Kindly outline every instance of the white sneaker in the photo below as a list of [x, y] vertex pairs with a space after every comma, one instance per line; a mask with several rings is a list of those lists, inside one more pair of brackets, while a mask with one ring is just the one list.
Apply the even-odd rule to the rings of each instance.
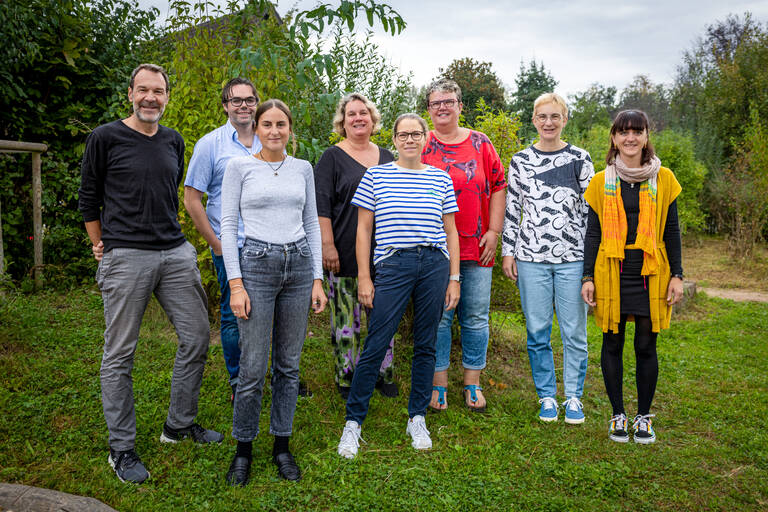
[[343, 457], [349, 459], [353, 459], [357, 454], [360, 442], [361, 441], [365, 442], [361, 437], [361, 427], [356, 421], [348, 420], [345, 425], [337, 450], [338, 454]]
[[432, 448], [432, 442], [430, 437], [430, 433], [427, 428], [424, 417], [420, 415], [417, 415], [408, 421], [406, 432], [412, 437], [412, 445], [414, 449], [421, 450], [427, 450]]

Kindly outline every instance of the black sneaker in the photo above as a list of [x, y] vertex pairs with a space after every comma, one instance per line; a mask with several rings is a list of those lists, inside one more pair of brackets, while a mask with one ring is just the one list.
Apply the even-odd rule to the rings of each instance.
[[108, 458], [108, 462], [115, 472], [121, 482], [138, 484], [143, 482], [151, 476], [134, 450], [120, 451], [115, 451], [110, 448], [110, 453]]
[[379, 379], [376, 384], [376, 389], [385, 397], [390, 398], [394, 398], [399, 395], [399, 391], [397, 385], [393, 382], [389, 383], [384, 381], [383, 379]]
[[313, 395], [312, 391], [308, 388], [305, 382], [300, 380], [299, 382], [298, 395], [300, 397], [311, 398]]
[[612, 416], [609, 429], [609, 436], [610, 440], [621, 443], [627, 443], [629, 439], [627, 424], [627, 419], [624, 413]]
[[192, 438], [195, 443], [200, 444], [221, 443], [225, 439], [223, 435], [215, 431], [205, 429], [195, 422], [189, 427], [181, 429], [172, 429], [165, 423], [163, 427], [163, 431], [160, 437], [160, 441], [166, 443], [177, 443], [186, 438]]
[[641, 444], [653, 444], [656, 440], [655, 432], [652, 426], [652, 422], [651, 418], [655, 416], [654, 414], [641, 415], [639, 414], [633, 419], [634, 437], [634, 442]]

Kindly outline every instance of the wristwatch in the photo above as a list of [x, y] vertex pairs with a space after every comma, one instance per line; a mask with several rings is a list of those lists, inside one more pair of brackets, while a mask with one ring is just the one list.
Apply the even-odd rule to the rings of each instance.
[[456, 274], [452, 275], [449, 275], [449, 280], [459, 282], [460, 280], [460, 274]]

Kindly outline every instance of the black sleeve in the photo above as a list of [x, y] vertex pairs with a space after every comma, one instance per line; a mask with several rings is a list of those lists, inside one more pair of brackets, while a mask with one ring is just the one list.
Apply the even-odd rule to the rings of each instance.
[[670, 266], [671, 275], [683, 275], [682, 262], [681, 233], [680, 231], [676, 199], [670, 205], [668, 211], [663, 239], [666, 246], [667, 255]]
[[78, 194], [78, 206], [85, 222], [99, 220], [104, 201], [103, 195], [104, 191], [104, 175], [106, 168], [106, 145], [102, 139], [100, 131], [94, 131], [86, 138], [86, 145], [81, 164], [81, 184]]
[[395, 159], [393, 153], [387, 149], [380, 146], [380, 154], [379, 165], [381, 165], [386, 163], [393, 162]]
[[601, 240], [601, 228], [599, 218], [593, 207], [589, 206], [587, 222], [587, 228], [585, 236], [584, 253], [584, 260], [583, 277], [594, 277], [594, 268]]
[[332, 148], [328, 148], [321, 156], [314, 169], [317, 216], [332, 218], [334, 190], [334, 173], [336, 164]]

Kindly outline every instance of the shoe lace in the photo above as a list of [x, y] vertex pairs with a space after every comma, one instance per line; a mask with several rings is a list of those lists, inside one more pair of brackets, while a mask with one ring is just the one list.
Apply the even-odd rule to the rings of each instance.
[[564, 401], [562, 405], [567, 409], [569, 408], [572, 410], [579, 410], [583, 408], [583, 405], [578, 398], [574, 397], [572, 397]]
[[626, 414], [622, 413], [611, 418], [611, 431], [620, 430], [625, 430], [626, 426], [627, 419]]
[[426, 424], [423, 420], [419, 421], [413, 421], [412, 419], [410, 429], [411, 433], [414, 438], [429, 438], [430, 434], [429, 430], [427, 429]]
[[116, 465], [125, 469], [131, 468], [141, 461], [140, 459], [134, 450], [129, 450], [120, 454], [116, 462]]
[[547, 405], [551, 406], [552, 408], [556, 409], [558, 408], [558, 404], [556, 400], [554, 398], [550, 397], [544, 397], [537, 402], [540, 404], [545, 404], [545, 408], [549, 408]]
[[367, 444], [367, 443], [361, 436], [361, 429], [350, 426], [345, 425], [343, 430], [341, 439], [340, 444], [347, 446], [354, 445], [357, 449], [360, 445], [360, 441]]
[[206, 434], [206, 429], [194, 422], [190, 427], [190, 433], [193, 439], [197, 441], [204, 438]]
[[647, 432], [650, 431], [651, 425], [652, 422], [650, 418], [655, 417], [655, 414], [640, 415], [638, 414], [633, 421], [633, 428], [637, 431], [643, 431]]

